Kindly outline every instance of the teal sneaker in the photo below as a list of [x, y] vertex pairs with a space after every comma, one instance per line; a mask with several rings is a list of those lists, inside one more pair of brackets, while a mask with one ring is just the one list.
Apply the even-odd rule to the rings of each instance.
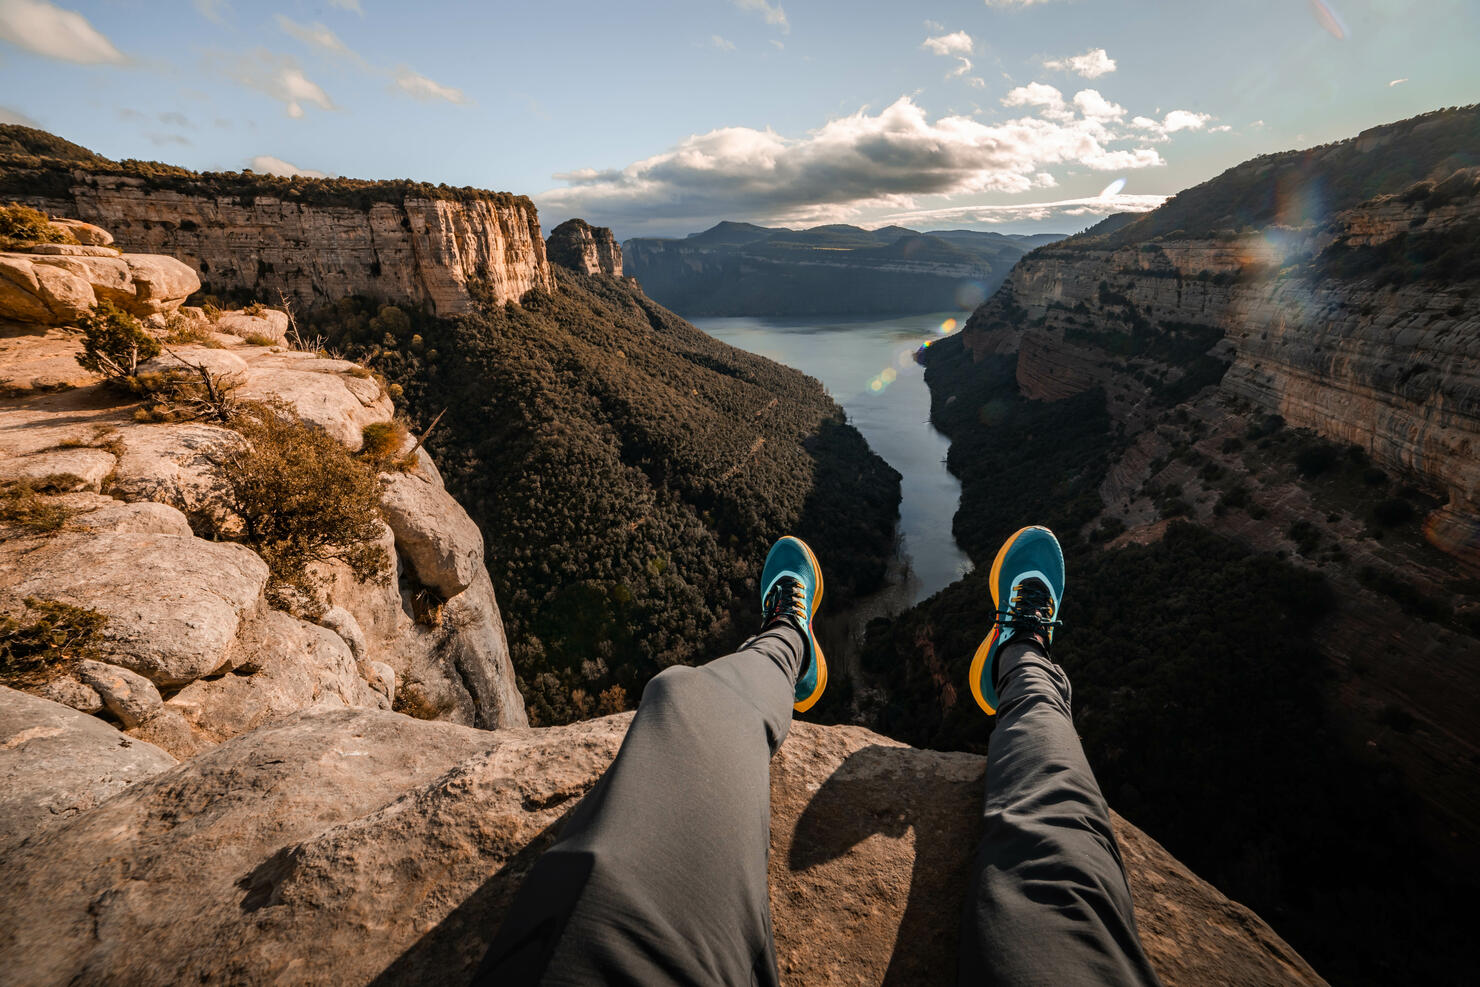
[[996, 659], [1002, 648], [1019, 632], [1039, 636], [1046, 648], [1051, 644], [1065, 588], [1065, 567], [1061, 548], [1051, 530], [1038, 525], [1021, 529], [1007, 539], [996, 556], [990, 574], [990, 586], [995, 614], [993, 629], [975, 652], [969, 675], [969, 683], [974, 698], [988, 715], [995, 715], [999, 704], [996, 688]]
[[793, 536], [784, 536], [771, 547], [762, 572], [762, 631], [779, 619], [790, 619], [803, 634], [807, 645], [807, 653], [796, 683], [794, 709], [804, 713], [819, 701], [827, 683], [827, 665], [812, 630], [811, 622], [823, 595], [823, 574], [815, 556], [805, 542]]

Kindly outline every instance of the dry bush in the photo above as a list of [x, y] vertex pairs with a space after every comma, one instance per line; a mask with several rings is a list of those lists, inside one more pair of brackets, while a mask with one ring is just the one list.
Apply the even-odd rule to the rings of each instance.
[[240, 407], [231, 424], [246, 440], [236, 449], [213, 457], [212, 463], [226, 493], [227, 506], [241, 519], [243, 540], [263, 557], [272, 573], [269, 595], [275, 606], [312, 615], [322, 609], [322, 581], [310, 571], [315, 563], [339, 562], [348, 566], [357, 580], [384, 579], [389, 572], [390, 558], [378, 541], [384, 529], [374, 468], [353, 456], [325, 431], [301, 420], [286, 406], [247, 402]]
[[223, 348], [221, 343], [216, 339], [208, 326], [181, 314], [177, 311], [167, 318], [164, 333], [164, 342], [177, 345], [191, 343], [199, 344], [212, 348]]
[[0, 206], [0, 247], [7, 247], [38, 243], [76, 243], [75, 237], [63, 227], [52, 225], [46, 213], [17, 203], [13, 202]]
[[[75, 509], [43, 495], [37, 484], [29, 480], [0, 484], [0, 524], [14, 527], [26, 533], [37, 534], [47, 533], [59, 530], [77, 513]], [[56, 480], [61, 478], [50, 477], [46, 480]], [[65, 475], [73, 481], [77, 478]]]
[[365, 426], [362, 432], [363, 444], [358, 456], [377, 472], [408, 472], [416, 468], [418, 461], [414, 451], [403, 456], [400, 452], [411, 435], [403, 422], [397, 420], [378, 422]]
[[0, 682], [13, 688], [34, 688], [63, 673], [81, 659], [95, 657], [106, 617], [103, 613], [59, 601], [28, 597], [24, 600], [26, 609], [20, 617], [0, 615]]
[[272, 336], [260, 333], [252, 332], [241, 338], [247, 343], [254, 346], [264, 346], [271, 347], [279, 344], [279, 340]]

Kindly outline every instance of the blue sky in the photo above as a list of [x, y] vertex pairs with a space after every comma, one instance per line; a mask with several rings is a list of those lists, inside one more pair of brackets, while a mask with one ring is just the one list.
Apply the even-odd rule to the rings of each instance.
[[1080, 229], [1112, 210], [1145, 208], [1252, 155], [1328, 141], [1426, 110], [1480, 100], [1480, 4], [1470, 0], [1140, 0], [967, 0], [879, 4], [860, 0], [672, 0], [668, 2], [398, 3], [364, 0], [313, 2], [0, 0], [0, 119], [40, 126], [113, 158], [146, 157], [204, 170], [298, 170], [370, 178], [406, 177], [531, 194], [547, 229], [574, 214], [614, 228], [619, 236], [685, 234], [726, 218], [793, 226], [832, 222], [1036, 231]]

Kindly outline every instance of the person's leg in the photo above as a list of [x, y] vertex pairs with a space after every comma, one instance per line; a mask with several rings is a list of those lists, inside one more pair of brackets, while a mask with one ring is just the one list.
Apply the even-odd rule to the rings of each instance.
[[983, 836], [968, 889], [961, 952], [960, 983], [1045, 984], [1154, 984], [1158, 982], [1144, 954], [1136, 928], [1129, 888], [1106, 806], [1071, 722], [1069, 680], [1036, 641], [1015, 641], [1006, 645], [998, 659], [997, 689], [1002, 701], [989, 746]]
[[475, 983], [513, 987], [526, 984], [777, 984], [767, 882], [770, 812], [769, 761], [789, 731], [793, 711], [814, 704], [826, 685], [826, 665], [810, 626], [823, 591], [815, 557], [802, 541], [787, 536], [773, 546], [762, 574], [762, 632], [736, 653], [697, 668], [671, 667], [650, 680], [615, 761], [570, 816], [557, 842], [534, 865], [478, 971]]
[[676, 665], [651, 679], [615, 761], [573, 813], [556, 844], [536, 862], [480, 970], [478, 982], [503, 985], [531, 983], [776, 983], [767, 882], [770, 810], [769, 759], [783, 741], [791, 722], [794, 680], [802, 652], [802, 635], [790, 626], [778, 625], [748, 643], [741, 651], [697, 668]]

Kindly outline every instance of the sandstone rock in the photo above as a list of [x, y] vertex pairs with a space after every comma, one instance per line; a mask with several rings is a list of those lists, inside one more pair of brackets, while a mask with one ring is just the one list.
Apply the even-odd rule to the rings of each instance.
[[107, 660], [142, 674], [160, 686], [181, 685], [231, 665], [239, 626], [264, 608], [263, 594], [269, 571], [260, 557], [244, 546], [173, 535], [120, 532], [88, 534], [62, 532], [39, 539], [15, 539], [0, 544], [0, 592], [19, 598], [34, 596], [56, 599], [97, 610], [108, 616], [101, 648]]
[[611, 230], [605, 227], [592, 227], [583, 220], [573, 218], [557, 226], [547, 239], [546, 248], [550, 262], [590, 275], [599, 274], [622, 276], [622, 253]]
[[51, 450], [15, 458], [0, 460], [0, 482], [28, 481], [39, 486], [53, 486], [65, 492], [81, 490], [99, 490], [104, 480], [113, 470], [117, 460], [111, 453], [101, 449], [81, 447]]
[[407, 557], [418, 580], [425, 585], [433, 587], [445, 598], [455, 597], [471, 584], [477, 573], [484, 571], [482, 535], [475, 523], [439, 483], [415, 472], [381, 474], [381, 504], [387, 521], [395, 535], [396, 549]]
[[102, 251], [106, 256], [80, 255], [73, 253], [0, 253], [0, 316], [39, 325], [59, 325], [73, 322], [103, 299], [139, 317], [173, 310], [201, 285], [194, 271], [171, 257], [142, 254], [118, 254], [109, 248], [85, 247], [77, 250]]
[[369, 681], [371, 687], [382, 694], [389, 702], [393, 703], [395, 699], [396, 685], [396, 679], [394, 671], [388, 663], [380, 662], [370, 662], [371, 675]]
[[284, 341], [289, 329], [289, 319], [286, 313], [278, 310], [267, 309], [253, 316], [241, 311], [224, 312], [216, 322], [216, 327], [219, 331], [243, 338], [250, 336], [268, 337], [279, 343]]
[[[136, 782], [172, 767], [176, 760], [152, 745], [131, 739], [96, 718], [47, 700], [0, 686], [0, 860], [6, 859], [14, 845], [63, 823]], [[76, 862], [85, 865], [86, 855]]]
[[241, 400], [285, 402], [302, 419], [323, 429], [352, 452], [363, 446], [362, 428], [371, 423], [390, 420], [394, 412], [392, 403], [375, 382], [334, 372], [338, 368], [349, 369], [355, 366], [344, 361], [330, 361], [281, 359], [286, 353], [252, 361], [237, 395]]
[[[0, 327], [0, 395], [19, 396], [28, 393], [65, 390], [94, 383], [98, 378], [78, 364], [76, 357], [82, 350], [81, 337], [61, 328], [45, 328], [27, 324]], [[0, 282], [0, 294], [4, 293], [5, 285]]]
[[348, 647], [333, 632], [277, 611], [270, 611], [251, 628], [243, 647], [252, 653], [234, 673], [192, 682], [170, 699], [166, 706], [182, 715], [195, 737], [189, 745], [176, 750], [173, 734], [142, 729], [140, 735], [182, 758], [203, 746], [223, 741], [310, 707], [322, 705], [389, 709], [389, 700], [363, 680]]
[[212, 458], [242, 444], [239, 434], [227, 428], [199, 423], [132, 425], [125, 432], [125, 448], [106, 493], [131, 501], [155, 501], [171, 505], [185, 512], [205, 511], [214, 514], [227, 530], [231, 528], [222, 503], [223, 489], [212, 465]]
[[139, 364], [140, 373], [157, 373], [168, 370], [183, 368], [203, 367], [211, 373], [228, 377], [239, 377], [247, 371], [248, 364], [243, 358], [227, 350], [195, 345], [172, 345], [158, 356]]
[[518, 690], [499, 609], [487, 569], [480, 564], [475, 571], [473, 583], [463, 592], [446, 602], [442, 619], [446, 629], [437, 651], [446, 660], [450, 660], [463, 684], [471, 694], [476, 708], [476, 725], [490, 729], [528, 726], [523, 699]]
[[[489, 733], [367, 710], [312, 710], [227, 743], [152, 781], [142, 783], [12, 854], [0, 870], [9, 892], [0, 901], [0, 966], [21, 983], [206, 981], [365, 984], [467, 982], [531, 863], [617, 751], [629, 714], [546, 730]], [[772, 765], [771, 904], [783, 982], [800, 984], [945, 983], [953, 980], [961, 898], [979, 832], [984, 759], [911, 749], [862, 729], [797, 723]], [[1262, 921], [1177, 865], [1155, 842], [1116, 817], [1148, 954], [1168, 985], [1321, 983], [1319, 977]]]
[[344, 642], [357, 662], [365, 662], [368, 657], [365, 635], [354, 615], [343, 607], [335, 605], [329, 608], [319, 620], [320, 625], [334, 632]]
[[[187, 537], [191, 536], [192, 532], [187, 519], [179, 510], [162, 503], [146, 502], [128, 503], [102, 497], [106, 502], [100, 505], [83, 508], [83, 512], [68, 520], [68, 530], [99, 532], [127, 532], [145, 534], [160, 534]], [[63, 500], [70, 501], [72, 496]]]
[[100, 695], [105, 707], [121, 721], [125, 728], [136, 727], [158, 711], [162, 704], [161, 696], [153, 683], [128, 669], [98, 661], [84, 660], [78, 665], [78, 674], [82, 681]]
[[119, 251], [115, 248], [99, 245], [83, 245], [48, 243], [42, 243], [29, 246], [24, 248], [23, 252], [35, 254], [59, 256], [108, 257], [119, 257]]
[[51, 679], [33, 692], [40, 697], [69, 707], [83, 713], [95, 714], [103, 710], [103, 699], [97, 692], [71, 675], [64, 675]]
[[101, 227], [75, 219], [66, 219], [52, 217], [50, 221], [51, 225], [60, 227], [70, 234], [79, 244], [101, 246], [111, 245], [114, 239], [111, 233]]

